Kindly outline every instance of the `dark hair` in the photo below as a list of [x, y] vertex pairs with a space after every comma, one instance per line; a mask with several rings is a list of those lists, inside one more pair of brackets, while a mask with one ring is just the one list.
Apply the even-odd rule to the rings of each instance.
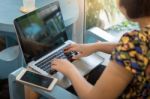
[[150, 0], [120, 0], [120, 5], [124, 7], [126, 9], [128, 17], [131, 18], [135, 19], [136, 18], [146, 17], [150, 16]]

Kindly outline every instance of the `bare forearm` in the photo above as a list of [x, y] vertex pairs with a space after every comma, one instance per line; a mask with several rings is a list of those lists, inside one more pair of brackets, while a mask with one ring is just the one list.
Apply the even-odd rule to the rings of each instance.
[[94, 47], [96, 51], [100, 51], [106, 53], [111, 54], [113, 50], [117, 45], [119, 43], [115, 43], [105, 42], [96, 42], [98, 43], [94, 43], [96, 44], [92, 46]]
[[78, 71], [77, 69], [76, 71], [69, 76], [70, 79], [73, 85], [73, 86], [75, 89], [77, 93], [81, 99], [85, 99], [84, 98], [89, 92], [92, 88], [93, 86], [84, 79], [86, 78], [82, 77], [82, 76]]

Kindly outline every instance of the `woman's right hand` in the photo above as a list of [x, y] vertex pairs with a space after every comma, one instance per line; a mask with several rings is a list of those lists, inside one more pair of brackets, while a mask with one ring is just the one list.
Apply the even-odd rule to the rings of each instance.
[[65, 49], [65, 53], [72, 51], [76, 51], [78, 54], [71, 58], [75, 59], [79, 59], [79, 58], [88, 56], [93, 53], [97, 51], [96, 50], [95, 44], [97, 43], [89, 44], [80, 44], [75, 43], [71, 44], [68, 48]]

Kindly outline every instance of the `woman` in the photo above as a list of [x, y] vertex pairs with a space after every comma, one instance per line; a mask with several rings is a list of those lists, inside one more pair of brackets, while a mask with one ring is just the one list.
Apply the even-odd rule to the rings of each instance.
[[150, 0], [119, 0], [118, 3], [119, 7], [121, 11], [127, 18], [131, 20], [139, 23], [141, 30], [139, 31], [134, 31], [124, 34], [118, 44], [103, 43], [99, 42], [91, 44], [72, 44], [68, 49], [67, 47], [66, 52], [71, 51], [76, 51], [80, 53], [78, 55], [73, 58], [77, 59], [81, 57], [87, 56], [93, 53], [98, 51], [102, 51], [107, 53], [111, 53], [111, 59], [108, 65], [101, 76], [97, 81], [95, 85], [94, 86], [87, 82], [81, 75], [73, 64], [66, 60], [62, 59], [57, 59], [53, 60], [52, 64], [52, 68], [57, 70], [57, 71], [61, 72], [68, 77], [71, 81], [76, 91], [80, 98], [85, 99], [115, 99], [113, 98], [130, 99], [145, 99], [150, 98], [150, 42], [149, 44], [150, 38], [150, 9], [149, 4], [150, 6]]

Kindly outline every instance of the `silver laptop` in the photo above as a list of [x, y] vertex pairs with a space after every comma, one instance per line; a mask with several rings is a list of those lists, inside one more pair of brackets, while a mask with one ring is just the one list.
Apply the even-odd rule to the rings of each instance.
[[46, 75], [55, 73], [55, 70], [52, 70], [50, 64], [52, 60], [52, 59], [56, 58], [71, 59], [72, 55], [76, 53], [72, 52], [65, 54], [63, 50], [73, 42], [69, 40], [68, 39], [63, 19], [59, 5], [58, 1], [57, 1], [53, 3], [52, 3], [34, 11], [15, 19], [14, 22], [14, 23], [16, 30], [19, 43], [21, 48], [24, 55], [25, 60], [28, 66], [42, 74]]

